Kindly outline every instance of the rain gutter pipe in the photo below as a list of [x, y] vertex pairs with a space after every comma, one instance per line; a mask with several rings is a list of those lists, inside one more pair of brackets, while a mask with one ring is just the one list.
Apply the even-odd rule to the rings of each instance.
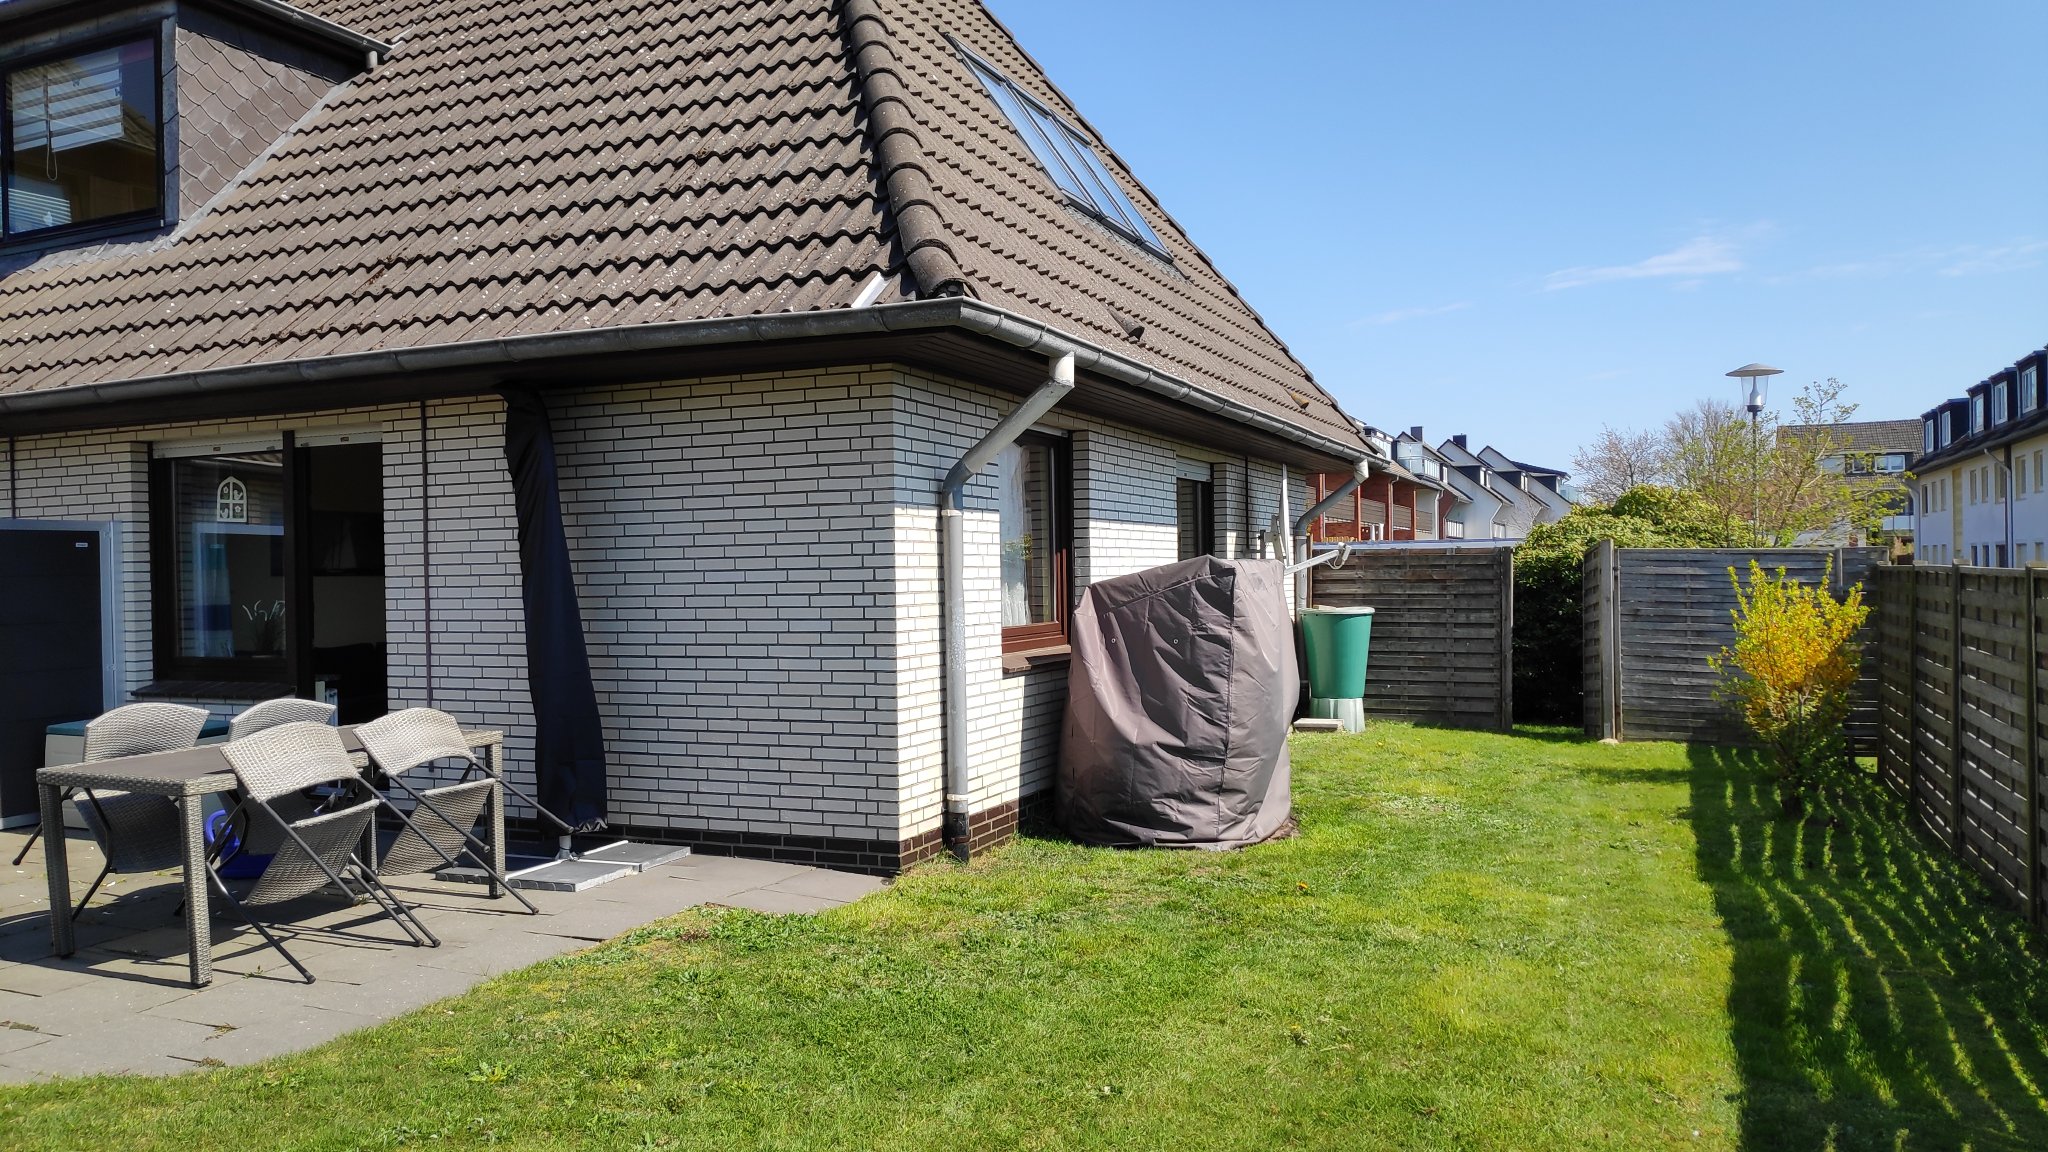
[[[1329, 494], [1304, 511], [1293, 525], [1293, 538], [1306, 537], [1313, 522], [1342, 500], [1350, 496], [1370, 475], [1369, 462], [1361, 458], [1356, 462], [1353, 474]], [[1290, 569], [1295, 575], [1297, 601], [1300, 607], [1309, 607], [1311, 582], [1305, 572], [1314, 563], [1305, 563]]]
[[943, 695], [945, 782], [943, 837], [957, 859], [967, 860], [970, 846], [971, 763], [968, 738], [969, 710], [963, 507], [965, 488], [970, 479], [1075, 389], [1076, 356], [1070, 351], [1057, 351], [1049, 355], [1049, 377], [955, 463], [937, 489], [942, 573]]

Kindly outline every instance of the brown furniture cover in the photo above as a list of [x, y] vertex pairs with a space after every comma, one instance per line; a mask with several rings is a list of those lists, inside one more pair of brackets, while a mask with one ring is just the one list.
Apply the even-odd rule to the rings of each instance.
[[1056, 798], [1061, 826], [1081, 842], [1114, 846], [1238, 847], [1267, 839], [1286, 826], [1292, 810], [1287, 738], [1300, 688], [1281, 563], [1201, 557], [1089, 585], [1072, 620], [1070, 682]]

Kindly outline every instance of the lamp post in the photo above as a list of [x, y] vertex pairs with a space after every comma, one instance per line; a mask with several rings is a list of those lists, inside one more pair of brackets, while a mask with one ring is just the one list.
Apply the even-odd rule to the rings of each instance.
[[1780, 374], [1783, 370], [1760, 363], [1751, 363], [1726, 373], [1728, 377], [1737, 379], [1745, 391], [1745, 409], [1750, 417], [1752, 432], [1752, 541], [1760, 544], [1760, 519], [1759, 496], [1760, 472], [1760, 415], [1765, 406], [1769, 377]]

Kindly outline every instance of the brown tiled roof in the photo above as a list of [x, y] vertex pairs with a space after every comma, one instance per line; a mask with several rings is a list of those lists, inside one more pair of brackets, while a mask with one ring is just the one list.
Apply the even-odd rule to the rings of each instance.
[[1923, 425], [1919, 419], [1852, 422], [1824, 425], [1791, 424], [1780, 426], [1779, 435], [1786, 438], [1796, 438], [1816, 432], [1824, 432], [1841, 444], [1843, 451], [1864, 452], [1906, 453], [1916, 456], [1921, 452], [1923, 444]]
[[310, 12], [396, 46], [387, 62], [336, 91], [209, 210], [163, 241], [51, 256], [0, 277], [0, 392], [52, 389], [285, 360], [649, 323], [846, 307], [876, 272], [888, 278], [878, 303], [959, 291], [1131, 357], [1198, 387], [1350, 445], [1358, 441], [1348, 419], [1105, 146], [1107, 162], [1172, 257], [1170, 265], [1070, 209], [944, 37], [957, 36], [1053, 109], [1086, 124], [977, 0], [300, 0]]

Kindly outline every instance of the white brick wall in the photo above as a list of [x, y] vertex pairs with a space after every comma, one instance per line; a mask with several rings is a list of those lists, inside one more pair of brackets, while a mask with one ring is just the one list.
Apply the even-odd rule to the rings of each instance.
[[[1013, 396], [953, 380], [907, 372], [900, 375], [893, 403], [895, 451], [896, 649], [899, 658], [897, 756], [901, 769], [901, 835], [906, 839], [937, 828], [943, 817], [944, 769], [936, 487], [952, 464], [1017, 401]], [[1278, 466], [1228, 457], [1055, 409], [1039, 426], [1071, 436], [1075, 514], [1074, 571], [1079, 585], [1176, 561], [1176, 457], [1183, 455], [1212, 462], [1219, 552], [1251, 555], [1252, 542], [1277, 508]], [[996, 478], [992, 467], [969, 484], [964, 511], [967, 572], [972, 809], [978, 812], [1051, 788], [1066, 687], [1065, 666], [1006, 674], [1001, 666]], [[1296, 481], [1296, 512], [1307, 488]]]
[[[936, 488], [946, 469], [1015, 402], [1014, 396], [899, 368], [854, 368], [552, 393], [564, 515], [610, 756], [612, 817], [630, 825], [872, 840], [909, 838], [939, 825], [943, 786]], [[507, 730], [507, 769], [530, 785], [533, 722], [526, 687], [515, 517], [503, 452], [504, 404], [492, 397], [426, 403], [428, 541], [422, 550], [421, 405], [407, 404], [299, 416], [22, 438], [14, 451], [20, 491], [0, 487], [0, 507], [24, 518], [120, 521], [127, 688], [150, 679], [148, 442], [340, 427], [377, 428], [383, 448], [390, 705], [434, 704], [468, 722]], [[1212, 462], [1219, 549], [1244, 555], [1275, 511], [1278, 469], [1055, 410], [1042, 426], [1072, 437], [1076, 579], [1085, 582], [1175, 560], [1176, 456]], [[1063, 667], [1006, 675], [1001, 668], [994, 476], [970, 484], [966, 514], [976, 811], [1050, 787], [1067, 672]]]

